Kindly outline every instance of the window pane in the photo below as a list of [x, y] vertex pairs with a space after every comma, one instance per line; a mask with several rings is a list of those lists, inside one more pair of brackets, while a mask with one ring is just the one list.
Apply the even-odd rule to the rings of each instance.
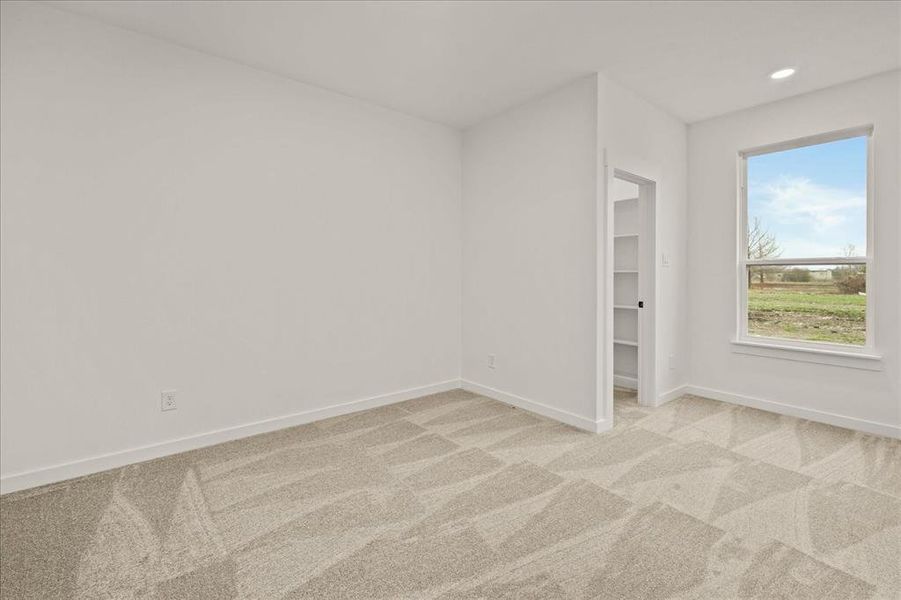
[[748, 267], [748, 331], [749, 335], [843, 344], [864, 345], [866, 340], [866, 265], [816, 266]]
[[867, 135], [822, 144], [748, 157], [747, 162], [747, 181], [749, 258], [800, 258], [866, 256], [866, 238]]

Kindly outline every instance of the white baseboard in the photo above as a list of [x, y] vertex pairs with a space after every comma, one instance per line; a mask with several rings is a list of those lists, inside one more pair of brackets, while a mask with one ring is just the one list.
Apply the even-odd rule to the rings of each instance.
[[603, 432], [611, 429], [612, 423], [603, 419], [597, 421], [559, 409], [519, 396], [464, 379], [461, 381], [463, 389], [524, 409], [578, 428], [597, 433]]
[[613, 382], [615, 386], [634, 390], [638, 390], [638, 381], [637, 377], [629, 376], [625, 375], [615, 374], [613, 376]]
[[689, 385], [683, 388], [682, 393], [690, 394], [776, 413], [823, 423], [877, 435], [901, 439], [901, 427], [889, 424], [870, 421], [803, 407], [766, 400], [699, 386]]
[[217, 430], [187, 437], [87, 458], [71, 462], [8, 475], [0, 477], [0, 494], [4, 494], [86, 475], [229, 441], [299, 425], [327, 418], [382, 406], [431, 394], [460, 388], [460, 379], [454, 379], [438, 383], [389, 393], [321, 408]]
[[687, 391], [690, 386], [682, 385], [672, 389], [659, 395], [658, 395], [655, 406], [660, 406], [690, 392]]
[[[597, 421], [471, 381], [454, 379], [434, 384], [408, 389], [317, 409], [217, 430], [183, 438], [83, 459], [71, 462], [8, 475], [0, 477], [0, 495], [124, 466], [178, 453], [341, 415], [395, 403], [439, 392], [462, 388], [588, 431], [599, 433], [611, 429], [612, 423], [603, 419]], [[684, 385], [660, 394], [657, 399], [658, 406], [686, 394], [691, 394], [726, 402], [883, 436], [901, 439], [901, 426], [875, 422], [693, 385]]]

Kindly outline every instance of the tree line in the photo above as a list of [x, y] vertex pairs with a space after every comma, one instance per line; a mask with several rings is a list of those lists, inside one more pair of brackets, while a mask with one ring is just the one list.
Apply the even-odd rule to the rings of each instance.
[[[778, 258], [782, 253], [782, 248], [778, 243], [775, 236], [765, 229], [758, 217], [754, 217], [748, 229], [748, 259], [757, 259]], [[866, 282], [866, 269], [864, 265], [841, 265], [831, 270], [833, 283], [841, 293], [852, 294], [865, 292]], [[767, 278], [772, 279], [776, 273], [781, 273], [783, 282], [806, 283], [812, 281], [813, 276], [810, 270], [802, 268], [777, 266], [759, 266], [748, 270], [748, 286], [752, 285], [755, 276], [760, 284], [764, 284]], [[856, 247], [852, 244], [848, 244], [841, 250], [844, 257], [852, 257], [856, 255]]]

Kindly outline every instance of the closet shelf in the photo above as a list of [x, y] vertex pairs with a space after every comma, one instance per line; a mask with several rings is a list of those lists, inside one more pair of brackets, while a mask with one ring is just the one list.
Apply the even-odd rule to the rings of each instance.
[[637, 270], [636, 270], [615, 269], [613, 274], [638, 274], [638, 270]]
[[638, 307], [633, 305], [618, 305], [614, 304], [614, 309], [625, 310], [638, 310]]
[[614, 344], [616, 344], [634, 347], [638, 348], [638, 342], [630, 341], [628, 340], [614, 339]]

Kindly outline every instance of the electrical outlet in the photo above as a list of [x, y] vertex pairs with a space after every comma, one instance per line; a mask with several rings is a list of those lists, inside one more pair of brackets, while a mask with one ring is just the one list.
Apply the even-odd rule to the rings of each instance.
[[670, 370], [674, 370], [676, 367], [676, 359], [674, 354], [669, 354], [668, 359], [668, 366]]
[[661, 255], [661, 266], [664, 267], [669, 267], [670, 265], [670, 260], [669, 256], [665, 253], [664, 253], [662, 254]]
[[495, 355], [493, 354], [489, 354], [488, 357], [487, 364], [488, 368], [493, 369], [495, 369], [496, 364], [495, 363]]
[[161, 392], [161, 411], [171, 411], [177, 409], [176, 390], [168, 390]]

